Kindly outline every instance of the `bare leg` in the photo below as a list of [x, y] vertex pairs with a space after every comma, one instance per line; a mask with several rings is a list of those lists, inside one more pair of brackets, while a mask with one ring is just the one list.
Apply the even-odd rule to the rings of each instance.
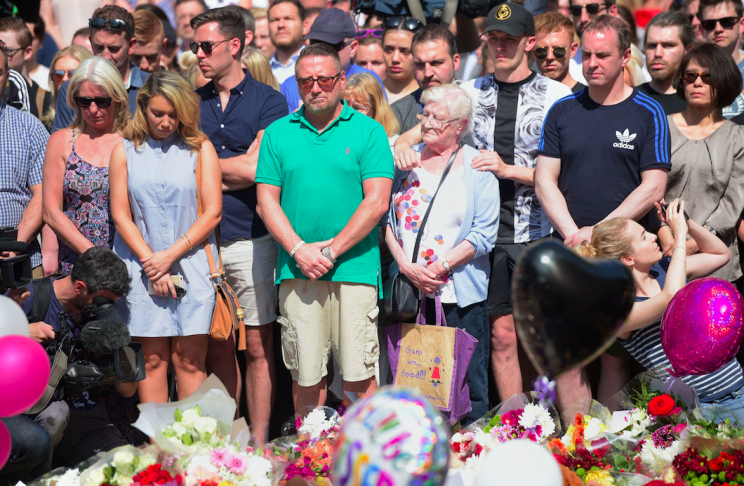
[[206, 367], [209, 374], [214, 373], [222, 382], [232, 397], [239, 403], [242, 386], [241, 379], [236, 356], [236, 350], [235, 331], [227, 341], [218, 341], [214, 339], [208, 339], [208, 349], [206, 363]]
[[173, 337], [172, 356], [173, 366], [176, 374], [178, 390], [179, 400], [186, 398], [192, 394], [207, 378], [205, 361], [206, 361], [208, 335], [195, 335], [193, 336], [183, 336]]
[[324, 406], [327, 395], [326, 380], [324, 376], [317, 385], [306, 387], [300, 386], [297, 382], [293, 380], [292, 390], [295, 413], [304, 414], [319, 406]]
[[268, 427], [276, 391], [276, 383], [273, 348], [273, 323], [256, 327], [246, 326], [246, 335], [247, 345], [245, 353], [246, 361], [245, 389], [252, 433], [256, 436], [261, 447], [268, 439]]
[[166, 403], [168, 399], [167, 372], [169, 364], [171, 360], [171, 337], [134, 337], [133, 340], [142, 344], [145, 363], [146, 378], [138, 383], [139, 398], [141, 403], [153, 402], [160, 403]]
[[517, 339], [512, 313], [493, 316], [489, 316], [491, 331], [491, 358], [496, 385], [501, 401], [505, 400], [516, 394], [522, 394], [522, 376], [518, 358]]
[[599, 383], [597, 401], [610, 407], [612, 404], [608, 403], [612, 397], [624, 387], [630, 380], [630, 364], [627, 360], [613, 356], [607, 353], [603, 353], [600, 358], [601, 362], [601, 370]]
[[592, 397], [591, 390], [586, 373], [583, 368], [579, 368], [564, 373], [556, 379], [556, 397], [557, 405], [562, 417], [565, 428], [572, 423], [577, 413], [587, 413], [591, 404]]
[[[365, 380], [354, 382], [343, 381], [343, 388], [344, 392], [361, 393], [365, 395], [365, 396], [374, 391], [378, 388], [375, 377], [374, 376]], [[343, 400], [347, 405], [350, 404], [350, 400], [344, 394]]]

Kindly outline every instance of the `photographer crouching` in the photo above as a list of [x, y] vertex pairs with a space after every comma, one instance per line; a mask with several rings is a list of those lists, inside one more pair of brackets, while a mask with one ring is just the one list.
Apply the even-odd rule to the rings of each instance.
[[[116, 408], [112, 415], [119, 415], [121, 426], [128, 429], [136, 417], [121, 408], [124, 398], [135, 394], [138, 382], [145, 378], [144, 361], [140, 344], [131, 342], [127, 327], [118, 315], [115, 302], [129, 293], [131, 280], [125, 265], [114, 252], [104, 247], [92, 247], [82, 254], [67, 277], [34, 280], [27, 288], [10, 290], [7, 295], [20, 303], [29, 320], [31, 337], [45, 346], [53, 363], [50, 382], [41, 400], [24, 415], [3, 419], [11, 434], [12, 444], [11, 457], [0, 473], [0, 483], [7, 481], [12, 484], [21, 478], [34, 476], [44, 472], [50, 447], [54, 446], [54, 465], [73, 466], [100, 452], [133, 442], [113, 422], [103, 401]], [[69, 420], [63, 434], [58, 432], [69, 407]]]

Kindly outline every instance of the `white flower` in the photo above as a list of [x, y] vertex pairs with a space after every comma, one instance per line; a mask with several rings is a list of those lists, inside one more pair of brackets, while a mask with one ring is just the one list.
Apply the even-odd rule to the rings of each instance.
[[596, 418], [592, 417], [589, 422], [584, 428], [584, 440], [591, 440], [595, 438], [600, 434], [606, 430], [606, 427], [602, 421]]
[[642, 409], [634, 408], [631, 412], [629, 418], [629, 423], [632, 429], [623, 431], [623, 436], [630, 438], [640, 437], [646, 430], [646, 429], [651, 423], [650, 419], [646, 411]]
[[179, 422], [174, 422], [170, 427], [173, 432], [179, 437], [184, 434], [188, 432], [186, 428], [183, 424]]
[[146, 469], [150, 466], [156, 464], [156, 457], [150, 454], [146, 454], [138, 457], [137, 464], [137, 472], [139, 472]]
[[106, 477], [104, 473], [104, 466], [94, 470], [90, 472], [86, 480], [85, 486], [98, 486], [106, 481]]
[[196, 409], [190, 409], [183, 412], [182, 417], [181, 424], [188, 428], [193, 428], [197, 419], [201, 417], [199, 413]]
[[334, 421], [326, 419], [326, 415], [324, 409], [317, 408], [308, 414], [298, 431], [301, 435], [313, 438], [318, 438], [325, 431], [334, 425]]
[[724, 423], [719, 423], [717, 426], [717, 431], [716, 438], [720, 440], [727, 440], [731, 438], [731, 433], [732, 431], [730, 427]]
[[491, 449], [500, 443], [489, 433], [487, 433], [482, 430], [478, 429], [475, 433], [474, 439], [476, 444], [480, 445], [484, 449], [483, 453], [484, 452]]
[[112, 461], [114, 466], [118, 468], [124, 467], [130, 465], [134, 459], [134, 455], [128, 451], [124, 450], [115, 453]]
[[640, 455], [641, 460], [646, 467], [655, 471], [655, 475], [661, 474], [662, 470], [670, 465], [676, 456], [684, 451], [686, 447], [685, 442], [679, 440], [675, 441], [667, 448], [656, 448], [651, 440], [647, 440], [642, 444]]
[[217, 422], [215, 419], [208, 417], [200, 417], [195, 420], [194, 427], [200, 434], [205, 435], [209, 435], [213, 434], [216, 430]]
[[133, 478], [128, 476], [120, 476], [117, 481], [116, 484], [118, 486], [130, 486], [133, 482]]
[[79, 469], [75, 468], [66, 471], [61, 475], [50, 479], [47, 484], [53, 481], [52, 480], [56, 482], [56, 486], [80, 486], [80, 474]]
[[538, 442], [542, 441], [554, 433], [555, 429], [555, 425], [547, 409], [539, 405], [532, 404], [530, 403], [525, 406], [519, 422], [520, 425], [526, 429], [533, 429], [541, 425], [541, 435], [538, 439]]

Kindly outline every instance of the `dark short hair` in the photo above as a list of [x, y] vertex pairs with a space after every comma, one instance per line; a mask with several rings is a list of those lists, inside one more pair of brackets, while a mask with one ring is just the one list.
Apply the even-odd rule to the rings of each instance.
[[710, 7], [714, 7], [720, 4], [728, 2], [732, 4], [735, 8], [736, 16], [740, 18], [744, 16], [744, 7], [741, 1], [737, 0], [700, 0], [698, 7], [698, 11], [697, 16], [703, 21], [702, 14], [704, 9]]
[[245, 31], [250, 31], [255, 33], [255, 19], [253, 13], [249, 10], [244, 8], [237, 5], [231, 5], [226, 8], [231, 8], [236, 10], [241, 14], [244, 20], [245, 24]]
[[300, 51], [300, 53], [296, 62], [297, 64], [306, 57], [330, 57], [334, 62], [335, 67], [341, 71], [342, 67], [340, 58], [336, 50], [332, 45], [322, 42], [319, 43], [311, 44]]
[[585, 28], [582, 37], [589, 33], [596, 32], [606, 33], [608, 31], [614, 31], [618, 39], [618, 46], [622, 55], [630, 48], [632, 36], [630, 28], [626, 22], [619, 18], [609, 15], [603, 14], [590, 21]]
[[6, 49], [4, 46], [0, 46], [0, 54], [2, 54], [4, 60], [3, 64], [5, 73], [8, 73], [9, 69], [9, 62], [7, 54]]
[[[135, 30], [135, 23], [133, 15], [123, 8], [115, 5], [107, 5], [103, 7], [96, 9], [91, 17], [109, 20], [118, 19], [123, 21], [128, 29], [121, 29], [127, 39], [130, 41]], [[103, 29], [111, 33], [119, 33], [116, 31], [112, 30], [109, 24], [106, 24]], [[92, 28], [91, 36], [95, 33]]]
[[19, 46], [24, 49], [31, 45], [33, 37], [26, 23], [19, 17], [5, 17], [0, 19], [0, 31], [14, 32]]
[[669, 27], [678, 27], [680, 39], [684, 47], [692, 45], [694, 40], [694, 31], [687, 15], [680, 12], [662, 12], [653, 17], [646, 26], [646, 33], [652, 27], [666, 28]]
[[306, 12], [304, 6], [297, 0], [275, 0], [268, 8], [267, 12], [267, 16], [271, 17], [270, 16], [270, 12], [273, 7], [279, 4], [286, 3], [290, 3], [294, 5], [298, 9], [298, 13], [301, 21], [304, 21], [306, 17]]
[[176, 0], [174, 7], [174, 8], [182, 4], [190, 2], [194, 2], [198, 3], [202, 6], [205, 11], [208, 9], [204, 0]]
[[693, 48], [686, 54], [681, 63], [677, 78], [677, 84], [676, 88], [678, 96], [685, 100], [684, 84], [681, 80], [690, 62], [695, 61], [702, 67], [708, 69], [710, 76], [711, 93], [716, 103], [717, 108], [722, 108], [731, 105], [742, 91], [742, 76], [732, 56], [717, 44], [711, 43], [706, 43]]
[[91, 35], [91, 29], [88, 27], [84, 27], [79, 29], [73, 34], [72, 39], [79, 36], [89, 38]]
[[44, 20], [39, 16], [37, 20], [33, 25], [33, 33], [36, 38], [43, 42], [46, 32], [46, 26]]
[[452, 59], [457, 52], [457, 47], [455, 38], [450, 30], [438, 24], [427, 24], [427, 25], [417, 30], [412, 39], [412, 50], [418, 43], [443, 41], [447, 45], [449, 54]]
[[131, 288], [131, 278], [124, 262], [111, 250], [105, 247], [91, 247], [78, 257], [70, 274], [73, 282], [82, 281], [86, 286], [90, 294], [103, 290], [111, 291], [115, 296], [122, 297], [127, 295]]
[[208, 10], [194, 17], [190, 23], [191, 27], [195, 30], [202, 25], [213, 22], [217, 22], [219, 32], [228, 39], [237, 38], [240, 42], [240, 49], [239, 56], [242, 55], [245, 39], [245, 22], [242, 15], [237, 9], [229, 7], [222, 7]]
[[167, 15], [161, 8], [155, 5], [149, 4], [144, 4], [136, 7], [134, 12], [141, 10], [145, 10], [150, 12], [156, 15], [160, 20], [164, 20], [169, 22]]

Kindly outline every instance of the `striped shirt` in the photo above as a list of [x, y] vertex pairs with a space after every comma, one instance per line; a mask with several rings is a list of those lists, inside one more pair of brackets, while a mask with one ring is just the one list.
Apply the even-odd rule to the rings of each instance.
[[[627, 340], [619, 340], [629, 353], [647, 369], [655, 371], [661, 376], [668, 376], [667, 368], [671, 368], [671, 363], [662, 349], [660, 332], [661, 320], [645, 328], [634, 331]], [[735, 358], [722, 368], [712, 373], [694, 376], [688, 375], [681, 378], [683, 382], [694, 387], [702, 403], [708, 403], [721, 398], [744, 387], [744, 378], [739, 362]], [[666, 258], [653, 266], [650, 273], [658, 282], [662, 289], [665, 283], [666, 273], [670, 260]], [[647, 297], [636, 297], [636, 302], [647, 301]]]

